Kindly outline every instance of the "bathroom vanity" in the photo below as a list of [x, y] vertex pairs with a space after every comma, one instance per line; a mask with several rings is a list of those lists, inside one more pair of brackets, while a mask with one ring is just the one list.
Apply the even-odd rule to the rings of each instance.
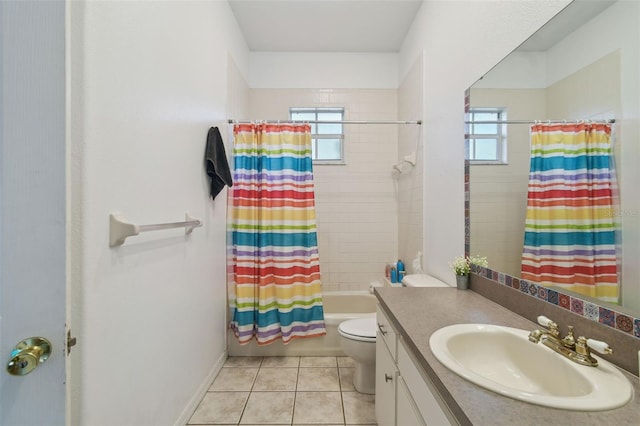
[[[435, 358], [429, 346], [429, 338], [436, 330], [452, 324], [479, 323], [500, 325], [529, 330], [537, 329], [538, 325], [471, 291], [460, 291], [454, 288], [376, 288], [375, 293], [379, 301], [376, 364], [376, 415], [379, 425], [445, 425], [449, 424], [472, 425], [524, 425], [535, 424], [562, 425], [569, 424], [592, 425], [610, 424], [623, 425], [640, 425], [640, 388], [637, 376], [621, 370], [633, 386], [635, 397], [623, 407], [606, 411], [587, 412], [549, 408], [520, 401], [500, 395], [469, 382], [448, 369]], [[613, 347], [614, 351], [625, 351], [624, 347]]]
[[419, 372], [417, 364], [405, 346], [404, 340], [382, 308], [379, 305], [377, 313], [378, 330], [376, 336], [376, 395], [375, 412], [379, 426], [401, 425], [406, 426], [435, 425], [445, 425], [456, 424], [455, 418], [451, 414], [428, 378], [423, 378]]

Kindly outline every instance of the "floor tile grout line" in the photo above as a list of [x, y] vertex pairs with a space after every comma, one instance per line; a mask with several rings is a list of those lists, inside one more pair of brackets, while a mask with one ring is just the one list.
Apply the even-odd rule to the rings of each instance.
[[294, 401], [292, 409], [291, 421], [291, 425], [293, 425], [294, 419], [295, 417], [296, 405], [298, 394], [298, 385], [299, 375], [300, 371], [301, 357], [298, 357], [297, 369], [296, 374], [296, 381], [294, 395]]
[[339, 362], [338, 364], [337, 359], [336, 357], [336, 362], [338, 365], [337, 369], [338, 375], [338, 381], [340, 392], [340, 397], [342, 409], [342, 414], [343, 424], [347, 425], [346, 424], [346, 412], [344, 403], [343, 392], [342, 379], [341, 381]]
[[250, 400], [253, 389], [256, 380], [264, 359], [264, 357], [260, 357], [260, 364], [259, 364], [250, 389], [248, 393], [247, 398], [245, 402], [239, 418], [236, 424], [236, 425], [240, 425], [245, 412], [248, 405], [248, 401]]

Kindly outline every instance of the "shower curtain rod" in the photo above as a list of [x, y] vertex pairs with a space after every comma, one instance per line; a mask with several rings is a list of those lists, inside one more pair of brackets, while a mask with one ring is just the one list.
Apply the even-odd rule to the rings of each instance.
[[[422, 120], [412, 121], [396, 121], [374, 120], [376, 121], [362, 120], [323, 120], [257, 120], [256, 122], [275, 124], [295, 123], [304, 124], [306, 123], [311, 124], [409, 124], [422, 125]], [[227, 123], [232, 124], [253, 123], [253, 121], [246, 121], [229, 119]]]
[[585, 122], [583, 123], [606, 124], [610, 124], [615, 123], [616, 119], [609, 119], [605, 120], [507, 120], [485, 121], [465, 121], [465, 124], [547, 124], [570, 123], [578, 123]]

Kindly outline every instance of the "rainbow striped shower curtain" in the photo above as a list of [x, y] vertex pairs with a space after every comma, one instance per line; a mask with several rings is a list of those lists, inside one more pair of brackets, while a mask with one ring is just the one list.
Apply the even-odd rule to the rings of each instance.
[[576, 123], [572, 124], [534, 124], [531, 129], [531, 160], [521, 277], [532, 282], [559, 287], [610, 302], [618, 302], [618, 286], [616, 244], [616, 230], [614, 198], [615, 178], [613, 167], [611, 128], [609, 124]]
[[231, 259], [233, 284], [230, 299], [232, 314], [231, 327], [241, 343], [247, 343], [255, 336], [259, 345], [268, 344], [280, 339], [286, 344], [295, 338], [325, 335], [315, 216], [314, 190], [311, 153], [311, 132], [309, 124], [280, 124], [252, 123], [234, 125], [234, 184], [230, 191], [232, 248]]

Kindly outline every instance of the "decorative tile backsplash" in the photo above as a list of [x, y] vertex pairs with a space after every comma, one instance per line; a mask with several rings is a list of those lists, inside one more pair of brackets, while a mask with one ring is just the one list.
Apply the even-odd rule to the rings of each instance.
[[472, 265], [471, 272], [494, 282], [517, 290], [530, 296], [565, 309], [569, 310], [573, 313], [584, 317], [640, 339], [640, 318], [635, 318], [627, 314], [615, 311], [609, 307], [601, 306], [591, 301], [587, 301], [577, 297], [565, 294], [555, 290], [493, 270]]

